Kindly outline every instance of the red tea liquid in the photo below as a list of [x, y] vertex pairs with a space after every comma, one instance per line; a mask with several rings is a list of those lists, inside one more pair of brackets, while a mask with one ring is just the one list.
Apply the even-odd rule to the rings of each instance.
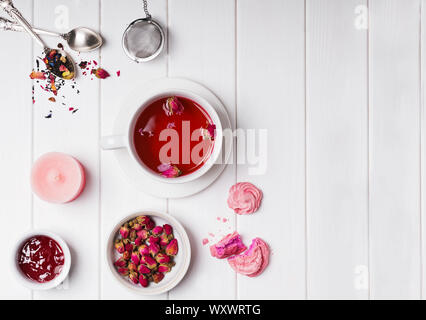
[[61, 273], [65, 259], [63, 251], [59, 244], [53, 239], [46, 236], [39, 235], [30, 238], [22, 246], [18, 254], [18, 264], [22, 272], [30, 279], [42, 283], [47, 282], [52, 280]]
[[[177, 98], [183, 108], [181, 113], [168, 114], [164, 107], [167, 101], [168, 97], [156, 100], [145, 108], [137, 120], [134, 129], [134, 145], [136, 152], [143, 163], [153, 171], [160, 174], [159, 166], [165, 163], [164, 159], [160, 159], [160, 149], [171, 140], [170, 136], [166, 141], [160, 141], [160, 133], [165, 129], [171, 129], [175, 130], [179, 137], [179, 156], [177, 161], [169, 161], [168, 163], [178, 168], [181, 176], [187, 175], [199, 169], [209, 158], [213, 149], [214, 143], [214, 138], [205, 140], [202, 136], [198, 136], [198, 140], [192, 141], [191, 136], [187, 134], [188, 122], [190, 128], [189, 133], [192, 135], [194, 131], [200, 132], [200, 128], [206, 128], [213, 125], [211, 119], [207, 113], [198, 103], [187, 98], [178, 96]], [[191, 153], [194, 147], [201, 142], [206, 147], [199, 153], [200, 157], [192, 157]], [[167, 155], [172, 155], [170, 151]], [[183, 133], [183, 126], [185, 128]]]

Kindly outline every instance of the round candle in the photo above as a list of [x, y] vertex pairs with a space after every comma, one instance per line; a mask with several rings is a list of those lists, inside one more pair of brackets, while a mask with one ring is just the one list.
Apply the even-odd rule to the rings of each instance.
[[65, 203], [73, 201], [80, 195], [84, 188], [85, 184], [85, 175], [83, 167], [78, 160], [66, 154], [55, 152], [51, 152], [43, 155], [37, 159], [32, 168], [31, 179], [32, 190], [39, 198], [48, 202], [57, 203]]

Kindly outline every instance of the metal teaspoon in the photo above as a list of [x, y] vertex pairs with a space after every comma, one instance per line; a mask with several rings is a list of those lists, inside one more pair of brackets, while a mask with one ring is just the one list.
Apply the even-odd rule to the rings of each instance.
[[[98, 48], [103, 45], [103, 40], [100, 34], [88, 28], [84, 27], [78, 27], [73, 29], [67, 33], [61, 34], [36, 28], [33, 27], [34, 32], [40, 35], [44, 35], [51, 36], [60, 37], [66, 41], [71, 49], [75, 51], [82, 52], [86, 52], [94, 50]], [[16, 31], [21, 32], [26, 30], [22, 26], [4, 18], [0, 17], [0, 30], [5, 30]]]
[[[32, 27], [22, 15], [14, 6], [12, 0], [0, 0], [0, 7], [2, 8], [23, 27], [26, 32], [29, 33], [38, 44], [43, 47], [46, 56], [53, 51], [53, 50], [46, 46], [39, 36], [35, 33]], [[58, 69], [54, 68], [46, 63], [47, 68], [53, 73], [57, 76], [65, 80], [69, 80], [74, 78], [75, 72], [75, 66], [73, 61], [64, 51], [55, 49], [55, 50], [61, 54], [65, 61], [70, 62], [68, 65], [68, 73], [65, 77], [64, 73]]]

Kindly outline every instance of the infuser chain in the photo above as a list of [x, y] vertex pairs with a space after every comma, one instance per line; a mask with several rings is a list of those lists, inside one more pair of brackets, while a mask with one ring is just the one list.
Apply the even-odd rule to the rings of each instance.
[[148, 7], [147, 0], [143, 0], [143, 8], [146, 15], [146, 18], [150, 20], [151, 19], [151, 15], [148, 10]]

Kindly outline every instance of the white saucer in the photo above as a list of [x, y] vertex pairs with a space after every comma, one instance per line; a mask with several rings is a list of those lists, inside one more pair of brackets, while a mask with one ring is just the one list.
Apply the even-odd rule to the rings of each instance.
[[[221, 174], [229, 160], [232, 150], [233, 139], [224, 139], [223, 144], [222, 153], [218, 159], [226, 159], [220, 164], [214, 164], [211, 169], [198, 179], [186, 183], [172, 184], [165, 183], [153, 179], [147, 174], [134, 162], [126, 149], [119, 149], [107, 152], [114, 152], [120, 166], [132, 183], [145, 192], [154, 196], [162, 198], [179, 198], [188, 196], [199, 192], [208, 187]], [[223, 130], [232, 129], [231, 123], [226, 110], [221, 101], [207, 88], [197, 83], [185, 79], [175, 78], [163, 78], [161, 79], [153, 80], [135, 89], [134, 94], [137, 94], [142, 100], [147, 97], [155, 95], [171, 89], [180, 89], [189, 90], [207, 100], [216, 110], [221, 120]], [[114, 125], [113, 135], [121, 135], [125, 134], [128, 119], [134, 114], [139, 107], [128, 103], [124, 102]]]

